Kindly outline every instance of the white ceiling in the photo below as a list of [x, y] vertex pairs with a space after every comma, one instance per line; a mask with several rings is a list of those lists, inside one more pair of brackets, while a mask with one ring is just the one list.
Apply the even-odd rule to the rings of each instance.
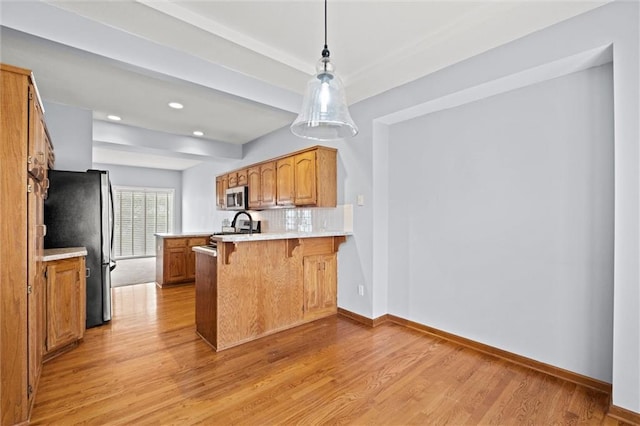
[[[0, 1], [1, 61], [33, 70], [43, 99], [93, 111], [94, 120], [106, 120], [107, 114], [120, 115], [123, 124], [179, 135], [190, 135], [196, 129], [206, 133], [199, 143], [243, 144], [289, 124], [297, 114], [303, 91], [323, 48], [323, 2], [319, 0], [278, 1], [204, 0], [38, 1]], [[336, 69], [345, 84], [350, 105], [608, 2], [602, 1], [568, 0], [444, 0], [418, 1], [330, 0], [328, 6], [328, 44]], [[193, 159], [180, 163], [171, 161], [172, 152], [121, 156], [116, 145], [102, 144], [94, 149], [94, 162], [152, 167], [188, 168], [194, 164]], [[186, 107], [180, 111], [168, 108], [168, 101], [180, 101]]]

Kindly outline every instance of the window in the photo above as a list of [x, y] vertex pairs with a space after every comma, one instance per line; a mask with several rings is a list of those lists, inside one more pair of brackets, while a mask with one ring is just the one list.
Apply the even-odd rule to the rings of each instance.
[[174, 204], [174, 189], [170, 189], [123, 187], [114, 186], [114, 254], [116, 258], [155, 256], [155, 233], [173, 232]]

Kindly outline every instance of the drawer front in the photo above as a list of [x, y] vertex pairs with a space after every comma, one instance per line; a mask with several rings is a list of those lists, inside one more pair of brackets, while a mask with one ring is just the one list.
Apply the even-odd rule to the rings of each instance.
[[209, 244], [209, 237], [199, 237], [195, 238], [190, 238], [188, 244], [190, 247], [195, 246], [200, 246]]
[[166, 238], [164, 242], [166, 248], [185, 247], [187, 246], [187, 239], [185, 238]]

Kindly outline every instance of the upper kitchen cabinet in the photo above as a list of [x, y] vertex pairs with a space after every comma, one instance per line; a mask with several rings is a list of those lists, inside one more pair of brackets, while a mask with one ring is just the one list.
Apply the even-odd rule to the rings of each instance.
[[248, 189], [248, 208], [258, 210], [285, 207], [303, 206], [316, 207], [335, 207], [337, 202], [337, 149], [315, 146], [250, 166], [246, 169], [228, 173], [217, 177], [216, 181], [217, 203], [219, 209], [225, 209], [225, 192], [233, 176], [234, 182], [240, 186], [245, 185], [245, 178]]
[[237, 186], [244, 186], [248, 185], [248, 171], [249, 170], [245, 169], [237, 172]]
[[238, 186], [238, 173], [236, 172], [232, 172], [227, 175], [228, 183], [228, 187], [231, 188]]
[[293, 206], [294, 204], [295, 189], [294, 174], [294, 164], [295, 156], [290, 156], [276, 161], [276, 204], [279, 206]]
[[226, 209], [226, 191], [228, 188], [228, 175], [224, 175], [216, 177], [216, 205], [218, 209]]
[[336, 150], [325, 148], [318, 148], [311, 151], [296, 154], [294, 158], [294, 204], [300, 206], [336, 207], [336, 191], [337, 187], [336, 168]]
[[248, 193], [248, 205], [250, 209], [265, 209], [276, 205], [276, 161], [269, 161], [249, 168], [247, 171]]

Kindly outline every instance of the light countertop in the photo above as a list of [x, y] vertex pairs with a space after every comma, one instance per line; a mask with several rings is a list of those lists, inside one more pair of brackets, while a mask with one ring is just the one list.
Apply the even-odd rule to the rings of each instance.
[[58, 260], [83, 256], [87, 256], [87, 251], [85, 247], [70, 247], [66, 248], [56, 248], [44, 249], [43, 261], [49, 261]]
[[214, 233], [212, 232], [202, 232], [198, 233], [193, 232], [189, 233], [157, 233], [153, 234], [157, 237], [164, 238], [169, 238], [202, 237], [206, 237], [210, 236]]
[[317, 232], [293, 232], [273, 233], [269, 232], [265, 233], [245, 234], [219, 235], [214, 235], [210, 238], [214, 241], [223, 242], [239, 242], [256, 241], [269, 240], [286, 239], [311, 238], [341, 236], [347, 236], [352, 235], [352, 232], [338, 231], [319, 231]]

